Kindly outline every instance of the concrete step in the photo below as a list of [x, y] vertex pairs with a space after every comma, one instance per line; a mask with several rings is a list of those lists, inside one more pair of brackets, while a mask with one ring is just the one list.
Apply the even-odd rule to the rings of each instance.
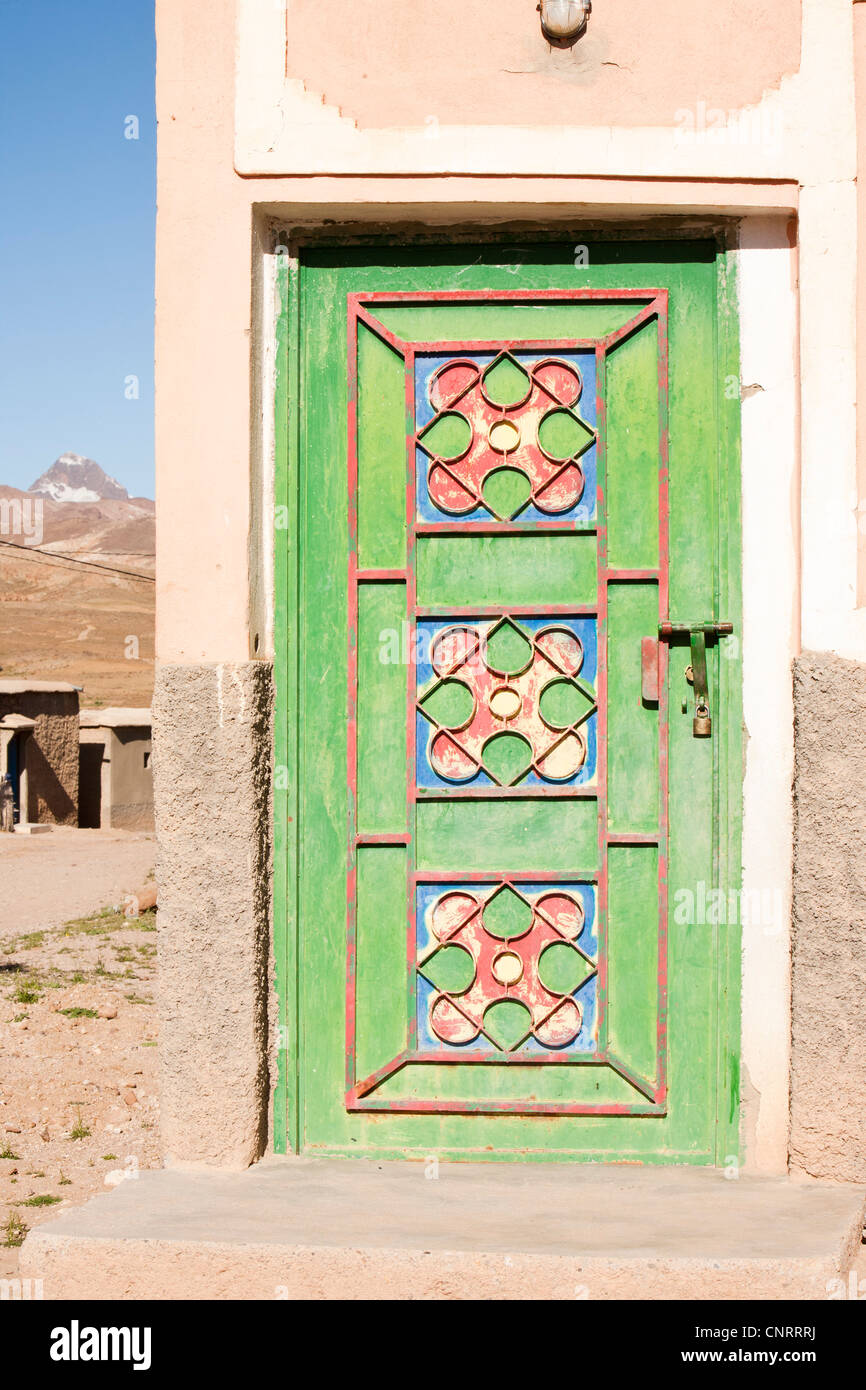
[[22, 1276], [42, 1279], [45, 1298], [270, 1299], [826, 1299], [847, 1277], [860, 1246], [866, 1194], [860, 1187], [766, 1177], [728, 1178], [718, 1169], [507, 1163], [428, 1164], [274, 1157], [243, 1173], [181, 1170], [149, 1171], [31, 1231], [21, 1251]]

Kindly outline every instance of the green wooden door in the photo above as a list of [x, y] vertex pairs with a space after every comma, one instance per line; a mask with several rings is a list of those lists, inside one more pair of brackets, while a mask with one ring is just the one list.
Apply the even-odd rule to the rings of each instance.
[[707, 647], [713, 738], [694, 738], [688, 647], [657, 640], [660, 624], [736, 619], [736, 435], [724, 389], [732, 346], [723, 257], [710, 242], [613, 243], [591, 245], [589, 266], [574, 267], [572, 247], [309, 250], [285, 269], [290, 296], [279, 412], [288, 420], [287, 465], [280, 473], [286, 531], [278, 531], [279, 628], [277, 765], [288, 769], [276, 801], [278, 965], [285, 1050], [276, 1113], [277, 1146], [333, 1154], [718, 1162], [737, 1152], [736, 928], [687, 910], [735, 878], [738, 662], [735, 643]]

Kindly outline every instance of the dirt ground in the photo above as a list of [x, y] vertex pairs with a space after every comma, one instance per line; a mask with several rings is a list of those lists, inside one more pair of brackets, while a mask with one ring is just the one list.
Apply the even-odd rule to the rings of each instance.
[[8, 1277], [17, 1270], [19, 1244], [29, 1228], [135, 1174], [139, 1169], [160, 1166], [157, 1082], [157, 1033], [154, 994], [156, 963], [155, 912], [145, 912], [137, 919], [124, 916], [123, 905], [152, 878], [155, 844], [152, 834], [55, 829], [36, 837], [0, 836], [0, 1026], [3, 1059], [0, 1074], [0, 1277]]
[[[158, 1117], [155, 912], [144, 912], [137, 920], [124, 917], [122, 906], [152, 875], [156, 847], [152, 834], [58, 829], [36, 837], [0, 835], [0, 1278], [15, 1277], [20, 1244], [29, 1228], [134, 1176], [137, 1170], [161, 1166]], [[855, 1266], [862, 1297], [866, 1297], [866, 1246]]]

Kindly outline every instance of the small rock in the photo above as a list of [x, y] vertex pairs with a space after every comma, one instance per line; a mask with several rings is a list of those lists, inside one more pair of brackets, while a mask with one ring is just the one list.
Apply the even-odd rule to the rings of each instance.
[[47, 1124], [42, 1130], [40, 1135], [41, 1139], [45, 1142], [50, 1142], [50, 1133]]
[[131, 1108], [137, 1104], [138, 1100], [135, 1093], [132, 1089], [128, 1088], [122, 1092], [122, 1099], [127, 1106]]
[[5, 1127], [5, 1133], [20, 1134], [21, 1132], [21, 1127], [17, 1125], [11, 1124], [7, 1124]]
[[103, 1005], [98, 1011], [98, 1017], [105, 1019], [113, 1019], [117, 1017], [117, 1008], [113, 1005]]
[[143, 887], [138, 892], [127, 897], [124, 904], [124, 916], [138, 918], [141, 912], [156, 907], [158, 894], [156, 883], [150, 883]]

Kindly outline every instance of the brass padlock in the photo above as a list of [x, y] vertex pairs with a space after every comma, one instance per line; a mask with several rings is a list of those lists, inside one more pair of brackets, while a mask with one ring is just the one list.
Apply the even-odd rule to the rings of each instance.
[[693, 721], [693, 736], [696, 738], [706, 738], [711, 737], [712, 731], [712, 722], [708, 705], [704, 703], [698, 703], [695, 708], [695, 713]]

